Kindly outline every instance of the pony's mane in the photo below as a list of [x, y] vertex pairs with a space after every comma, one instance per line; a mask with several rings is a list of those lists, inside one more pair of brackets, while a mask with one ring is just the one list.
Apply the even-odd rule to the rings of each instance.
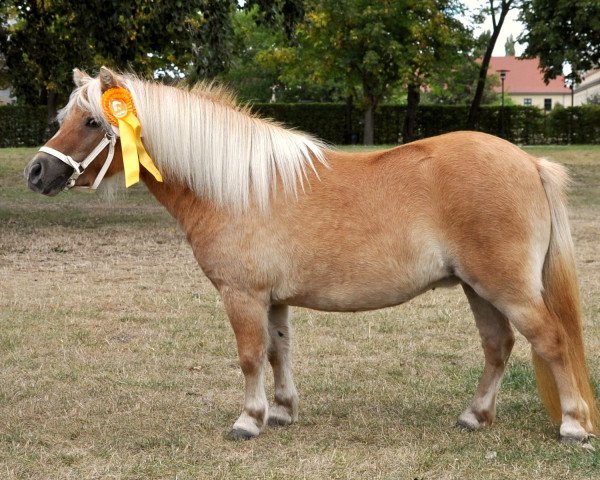
[[[178, 88], [143, 80], [131, 75], [120, 75], [119, 80], [132, 94], [141, 125], [144, 144], [164, 177], [181, 181], [199, 196], [208, 198], [220, 205], [242, 211], [255, 202], [262, 210], [267, 208], [279, 181], [285, 194], [297, 194], [298, 183], [303, 189], [308, 170], [315, 170], [315, 162], [325, 164], [324, 143], [306, 134], [284, 128], [280, 124], [254, 115], [247, 106], [239, 105], [228, 89], [212, 84], [200, 83], [190, 89]], [[113, 130], [102, 114], [100, 79], [88, 77], [83, 84], [74, 90], [66, 107], [59, 112], [58, 119], [61, 123], [75, 105], [90, 113], [108, 131]]]

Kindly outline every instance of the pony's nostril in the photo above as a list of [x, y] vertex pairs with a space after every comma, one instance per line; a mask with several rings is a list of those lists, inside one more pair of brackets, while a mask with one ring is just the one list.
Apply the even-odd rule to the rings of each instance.
[[41, 179], [43, 171], [43, 167], [41, 163], [39, 162], [35, 162], [31, 167], [29, 173], [29, 180], [30, 182], [35, 184], [36, 183]]

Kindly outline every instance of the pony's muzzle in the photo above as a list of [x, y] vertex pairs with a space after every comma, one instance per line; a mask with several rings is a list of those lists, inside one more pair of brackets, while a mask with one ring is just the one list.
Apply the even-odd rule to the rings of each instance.
[[73, 168], [45, 153], [37, 153], [25, 168], [24, 175], [29, 189], [35, 192], [44, 194], [50, 196], [54, 196], [63, 190], [70, 177], [73, 172]]

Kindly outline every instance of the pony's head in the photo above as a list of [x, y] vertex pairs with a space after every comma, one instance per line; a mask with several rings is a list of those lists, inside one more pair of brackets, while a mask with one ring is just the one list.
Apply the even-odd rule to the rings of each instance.
[[121, 149], [114, 146], [119, 140], [112, 127], [102, 113], [101, 100], [102, 93], [111, 87], [122, 86], [123, 80], [120, 76], [102, 66], [98, 78], [93, 78], [78, 69], [74, 70], [73, 78], [76, 86], [67, 105], [58, 113], [60, 127], [57, 133], [38, 151], [25, 168], [24, 174], [30, 190], [52, 196], [67, 188], [74, 186], [96, 188], [103, 177], [108, 178], [123, 170]]

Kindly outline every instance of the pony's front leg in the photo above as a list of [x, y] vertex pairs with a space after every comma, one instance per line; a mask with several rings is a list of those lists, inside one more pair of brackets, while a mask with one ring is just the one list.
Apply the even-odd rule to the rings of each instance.
[[264, 426], [268, 412], [268, 405], [264, 385], [264, 373], [268, 341], [267, 324], [267, 310], [268, 306], [259, 295], [255, 296], [245, 292], [241, 292], [225, 287], [221, 291], [225, 307], [236, 337], [240, 365], [245, 378], [245, 396], [243, 410], [229, 434], [229, 438], [236, 440], [246, 440], [257, 436]]
[[284, 426], [296, 421], [298, 416], [298, 396], [292, 375], [291, 364], [292, 329], [289, 323], [289, 309], [287, 305], [273, 305], [269, 310], [268, 318], [270, 323], [268, 327], [270, 340], [268, 352], [268, 358], [273, 370], [275, 391], [274, 403], [269, 410], [268, 422], [269, 426]]

